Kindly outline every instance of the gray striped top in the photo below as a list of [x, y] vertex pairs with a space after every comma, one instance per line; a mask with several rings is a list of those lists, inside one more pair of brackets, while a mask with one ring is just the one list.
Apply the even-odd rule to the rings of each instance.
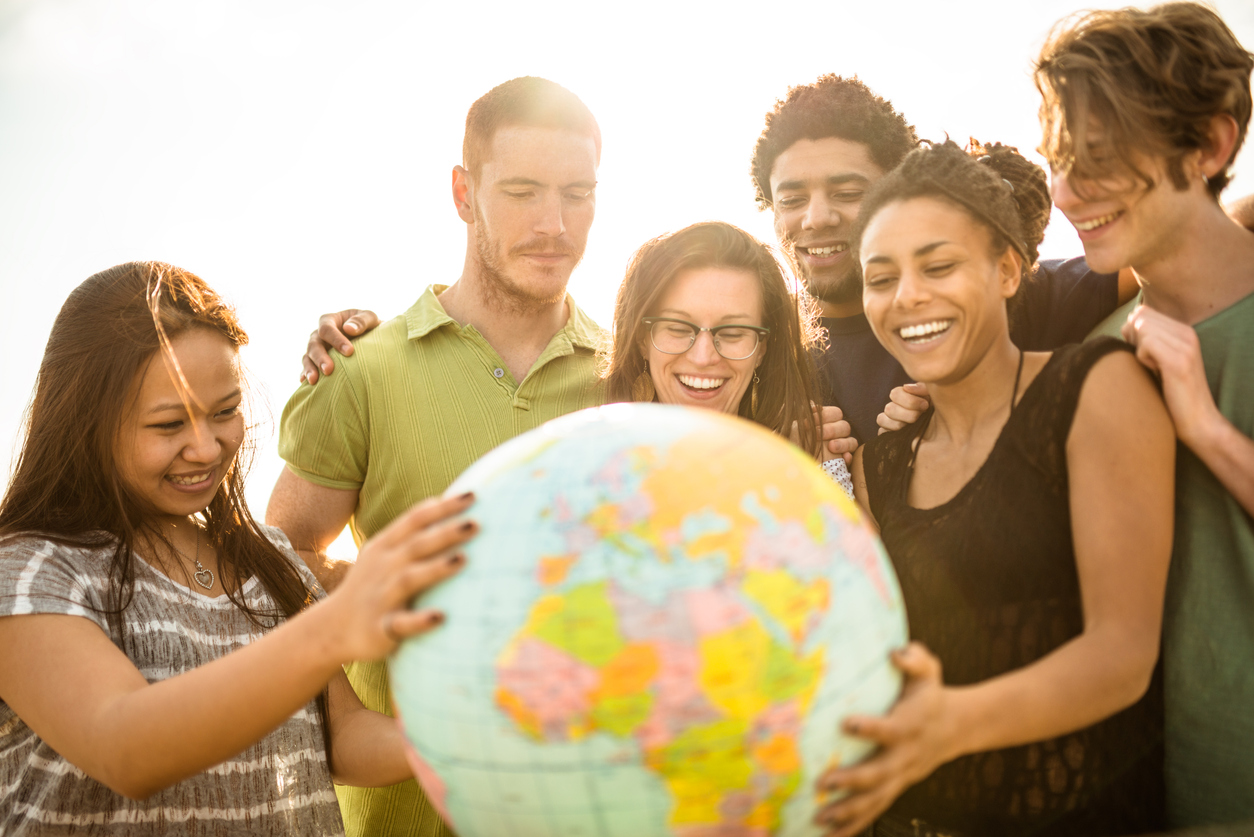
[[[141, 801], [129, 800], [83, 773], [43, 742], [4, 702], [0, 700], [0, 835], [342, 835], [343, 827], [327, 763], [319, 718], [313, 701], [259, 741], [231, 759]], [[110, 551], [66, 547], [31, 538], [0, 547], [0, 617], [35, 613], [76, 615], [93, 621], [122, 649], [150, 683], [174, 676], [220, 657], [253, 641], [263, 632], [224, 596], [214, 600], [190, 591], [139, 560], [135, 561], [135, 595], [125, 614], [125, 643], [110, 628], [105, 615], [91, 610], [105, 605]], [[298, 568], [308, 585], [322, 595], [315, 579], [278, 529], [266, 531]], [[255, 577], [241, 591], [251, 607], [274, 607]]]

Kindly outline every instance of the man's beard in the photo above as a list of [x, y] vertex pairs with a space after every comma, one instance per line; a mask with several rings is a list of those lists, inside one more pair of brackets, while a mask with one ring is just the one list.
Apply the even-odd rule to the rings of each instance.
[[838, 276], [814, 277], [801, 264], [800, 260], [796, 260], [803, 283], [808, 293], [816, 299], [833, 304], [845, 304], [861, 299], [863, 286], [861, 273], [857, 266], [851, 264]]
[[[559, 287], [551, 293], [545, 293], [517, 281], [508, 274], [506, 267], [507, 260], [497, 244], [487, 236], [482, 216], [476, 207], [475, 241], [487, 303], [497, 309], [521, 315], [532, 314], [554, 305], [564, 300], [570, 273], [561, 279]], [[566, 245], [549, 246], [539, 245], [532, 240], [513, 247], [513, 253], [535, 252], [540, 251], [562, 253], [576, 257], [573, 267], [581, 260], [581, 256]], [[548, 268], [546, 272], [556, 277], [564, 270], [564, 266], [560, 268]]]

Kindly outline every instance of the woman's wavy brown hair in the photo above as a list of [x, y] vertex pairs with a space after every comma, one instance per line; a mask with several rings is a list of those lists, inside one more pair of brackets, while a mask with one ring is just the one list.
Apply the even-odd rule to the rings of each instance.
[[[248, 341], [232, 310], [199, 276], [160, 262], [131, 262], [94, 274], [71, 292], [54, 322], [27, 412], [21, 449], [0, 508], [0, 541], [23, 535], [80, 547], [111, 549], [109, 605], [103, 613], [121, 634], [123, 613], [133, 597], [135, 547], [162, 537], [147, 525], [155, 511], [121, 479], [116, 444], [138, 378], [161, 351], [173, 360], [170, 341], [194, 329], [212, 330], [238, 348]], [[243, 485], [250, 445], [247, 434], [218, 491], [202, 514], [205, 533], [218, 552], [221, 577], [230, 600], [260, 626], [267, 627], [300, 611], [312, 597], [292, 563], [265, 537], [245, 504]], [[249, 606], [240, 592], [244, 582], [255, 575], [277, 605], [278, 612], [259, 612]]]
[[[1188, 187], [1182, 161], [1189, 152], [1208, 146], [1211, 118], [1222, 113], [1232, 115], [1239, 128], [1238, 137], [1226, 166], [1206, 183], [1216, 200], [1230, 180], [1228, 169], [1242, 145], [1251, 115], [1251, 75], [1254, 59], [1214, 10], [1196, 3], [1179, 2], [1160, 5], [1145, 11], [1132, 8], [1086, 12], [1060, 21], [1048, 37], [1035, 67], [1035, 82], [1043, 98], [1040, 113], [1043, 136], [1041, 151], [1060, 175], [1074, 174], [1082, 182], [1127, 172], [1150, 188], [1155, 180], [1136, 163], [1136, 152], [1166, 159], [1168, 175], [1178, 190]], [[1102, 136], [1096, 147], [1089, 147], [1090, 118], [1100, 125]]]
[[[814, 369], [811, 351], [820, 341], [815, 305], [802, 289], [793, 294], [771, 249], [743, 230], [723, 222], [703, 222], [651, 240], [635, 252], [617, 296], [610, 344], [603, 352], [601, 376], [610, 402], [632, 401], [634, 382], [648, 371], [641, 348], [645, 337], [640, 320], [649, 315], [674, 279], [682, 272], [707, 268], [747, 271], [759, 279], [763, 301], [763, 324], [771, 331], [759, 351], [766, 350], [757, 372], [759, 383], [747, 389], [737, 413], [787, 437], [795, 421], [801, 447], [814, 455], [819, 451], [819, 431], [810, 405], [814, 400]], [[757, 410], [753, 409], [753, 388], [757, 389]]]

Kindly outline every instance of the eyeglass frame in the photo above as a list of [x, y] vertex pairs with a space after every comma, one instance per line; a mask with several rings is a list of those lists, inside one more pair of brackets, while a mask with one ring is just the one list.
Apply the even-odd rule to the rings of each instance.
[[[763, 338], [769, 336], [771, 328], [746, 324], [730, 323], [709, 327], [702, 327], [692, 322], [677, 318], [665, 317], [644, 317], [639, 321], [643, 325], [648, 326], [649, 331], [650, 343], [657, 351], [674, 356], [682, 355], [691, 350], [702, 332], [709, 332], [715, 349], [719, 356], [732, 361], [745, 360], [754, 356], [761, 345]], [[683, 324], [693, 329], [693, 335], [689, 346], [680, 352], [669, 352], [658, 347], [653, 337], [653, 326], [659, 322], [669, 322]], [[756, 332], [758, 337], [752, 352], [742, 357], [736, 358], [730, 358], [723, 354], [720, 348], [717, 335], [719, 331], [733, 328], [746, 329]]]

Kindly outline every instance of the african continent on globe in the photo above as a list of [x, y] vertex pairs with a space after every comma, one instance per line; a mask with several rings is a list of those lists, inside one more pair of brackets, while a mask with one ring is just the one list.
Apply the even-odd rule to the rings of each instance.
[[465, 571], [423, 597], [422, 605], [444, 609], [449, 621], [436, 632], [405, 642], [390, 662], [394, 703], [415, 752], [411, 759], [426, 793], [460, 837], [754, 837], [820, 834], [811, 821], [820, 803], [813, 782], [826, 767], [858, 760], [868, 745], [839, 733], [840, 719], [851, 713], [883, 713], [897, 697], [901, 682], [887, 655], [908, 637], [898, 586], [878, 540], [861, 524], [858, 509], [809, 457], [756, 424], [708, 411], [647, 404], [621, 404], [588, 410], [550, 422], [493, 450], [465, 472], [448, 492], [476, 491], [472, 514], [483, 528], [468, 547]]

